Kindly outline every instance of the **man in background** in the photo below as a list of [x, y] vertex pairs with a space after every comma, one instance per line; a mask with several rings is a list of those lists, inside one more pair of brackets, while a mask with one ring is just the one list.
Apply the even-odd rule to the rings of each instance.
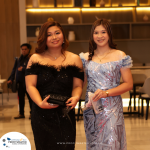
[[25, 102], [25, 92], [27, 96], [29, 101], [30, 109], [30, 114], [29, 119], [31, 119], [31, 115], [32, 101], [26, 90], [25, 79], [25, 71], [27, 64], [29, 60], [30, 55], [31, 45], [27, 43], [25, 43], [20, 46], [21, 50], [21, 57], [20, 55], [19, 59], [16, 59], [13, 69], [9, 78], [8, 79], [7, 84], [12, 84], [12, 82], [15, 78], [16, 76], [16, 81], [17, 85], [19, 102], [19, 115], [15, 117], [14, 118], [14, 119], [18, 119], [25, 118], [24, 112]]

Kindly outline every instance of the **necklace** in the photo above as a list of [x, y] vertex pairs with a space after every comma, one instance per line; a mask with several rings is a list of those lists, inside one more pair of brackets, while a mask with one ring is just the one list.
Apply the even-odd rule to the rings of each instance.
[[56, 60], [58, 58], [56, 57], [49, 55], [52, 57]]
[[96, 53], [96, 55], [100, 60], [101, 63], [101, 60], [107, 56], [110, 51], [110, 50], [106, 53], [107, 54], [103, 56], [105, 57], [100, 58]]
[[48, 53], [48, 55], [54, 58], [55, 60], [61, 56], [61, 53], [58, 57], [52, 56], [52, 55]]

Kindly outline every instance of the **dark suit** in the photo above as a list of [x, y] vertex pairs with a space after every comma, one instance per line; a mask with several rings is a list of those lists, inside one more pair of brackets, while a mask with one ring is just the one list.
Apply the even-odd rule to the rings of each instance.
[[[29, 101], [30, 107], [31, 110], [32, 106], [32, 101], [26, 90], [25, 81], [25, 71], [27, 64], [29, 60], [29, 59], [28, 55], [25, 56], [21, 55], [19, 59], [16, 59], [12, 72], [9, 78], [7, 79], [13, 81], [15, 77], [16, 74], [16, 81], [18, 85], [18, 89], [19, 105], [19, 111], [21, 115], [24, 115], [25, 99], [25, 93], [26, 93]], [[23, 66], [22, 71], [18, 71], [18, 68], [22, 66], [22, 68]], [[31, 114], [31, 111], [30, 112]]]

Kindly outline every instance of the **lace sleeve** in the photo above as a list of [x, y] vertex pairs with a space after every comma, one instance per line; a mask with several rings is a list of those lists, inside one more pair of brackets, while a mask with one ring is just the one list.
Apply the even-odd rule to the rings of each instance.
[[133, 62], [130, 56], [129, 55], [125, 56], [122, 60], [122, 68], [131, 68], [133, 66], [132, 62]]

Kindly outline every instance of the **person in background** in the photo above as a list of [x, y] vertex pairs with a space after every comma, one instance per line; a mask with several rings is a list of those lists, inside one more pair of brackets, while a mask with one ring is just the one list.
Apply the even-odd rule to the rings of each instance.
[[[127, 150], [125, 127], [124, 123], [123, 108], [121, 94], [132, 89], [133, 83], [131, 72], [129, 68], [132, 66], [132, 60], [130, 56], [125, 54], [123, 51], [116, 49], [116, 44], [113, 43], [112, 36], [112, 32], [110, 23], [105, 19], [99, 19], [94, 22], [92, 26], [89, 44], [89, 52], [85, 53], [80, 53], [80, 57], [82, 60], [85, 71], [85, 77], [88, 82], [86, 95], [85, 102], [86, 110], [85, 108], [83, 113], [84, 119], [84, 124], [86, 136], [87, 150], [101, 150], [105, 149], [114, 150]], [[120, 84], [120, 78], [122, 75], [123, 82], [124, 83]], [[91, 98], [91, 93], [93, 94]], [[89, 103], [89, 98], [91, 100]], [[93, 105], [96, 103], [98, 105]]]
[[[58, 22], [54, 21], [48, 21], [42, 25], [39, 34], [37, 44], [36, 53], [32, 55], [28, 63], [26, 71], [26, 78], [25, 76], [26, 84], [26, 88], [29, 94], [33, 101], [31, 123], [34, 136], [35, 145], [37, 150], [74, 150], [75, 146], [76, 132], [75, 107], [80, 98], [82, 91], [82, 86], [84, 78], [84, 74], [83, 69], [82, 62], [79, 56], [68, 51], [67, 52], [68, 42], [61, 26]], [[59, 98], [67, 96], [68, 98], [64, 106], [51, 103], [48, 102], [48, 99], [55, 95]], [[70, 111], [67, 113], [65, 112]]]
[[26, 90], [25, 79], [25, 70], [30, 57], [30, 55], [31, 45], [27, 43], [24, 43], [20, 46], [21, 50], [21, 57], [20, 55], [19, 59], [16, 59], [13, 69], [9, 78], [8, 79], [7, 84], [12, 84], [12, 82], [16, 76], [16, 81], [18, 89], [19, 108], [19, 114], [15, 117], [14, 118], [14, 119], [18, 119], [25, 118], [24, 112], [25, 102], [25, 94], [27, 95], [29, 102], [30, 108], [30, 112], [29, 119], [31, 119], [32, 100], [31, 99]]

